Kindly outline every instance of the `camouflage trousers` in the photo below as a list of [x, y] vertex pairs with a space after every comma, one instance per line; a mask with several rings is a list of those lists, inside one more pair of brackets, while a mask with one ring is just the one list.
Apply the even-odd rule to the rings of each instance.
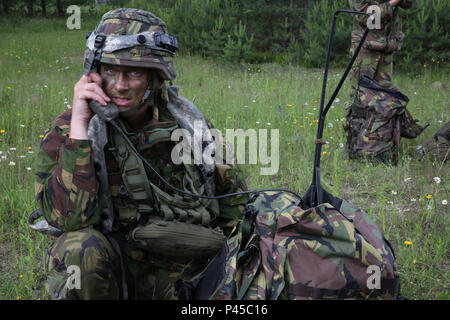
[[[357, 57], [350, 73], [351, 77], [351, 83], [350, 98], [353, 99], [355, 90], [356, 90], [358, 82], [362, 75], [366, 75], [375, 80], [382, 86], [388, 88], [398, 90], [392, 82], [393, 68], [393, 53], [385, 53], [381, 51], [375, 51], [362, 48]], [[351, 53], [353, 55], [356, 46], [352, 44]]]
[[[176, 273], [170, 278], [162, 266], [153, 261], [147, 252], [122, 241], [117, 233], [107, 237], [93, 228], [87, 228], [73, 232], [66, 232], [54, 241], [48, 252], [47, 265], [48, 276], [45, 289], [52, 299], [151, 299], [163, 300], [176, 299], [175, 292]], [[71, 271], [74, 265], [79, 271], [79, 279], [78, 288], [76, 281], [72, 279]]]

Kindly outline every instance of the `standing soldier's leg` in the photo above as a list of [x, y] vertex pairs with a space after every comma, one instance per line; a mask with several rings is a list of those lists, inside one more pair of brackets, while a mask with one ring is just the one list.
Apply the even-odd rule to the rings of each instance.
[[[49, 251], [48, 261], [49, 274], [47, 279], [46, 288], [47, 292], [52, 299], [119, 299], [121, 296], [121, 290], [120, 286], [121, 276], [120, 259], [105, 236], [95, 229], [88, 228], [73, 232], [67, 232], [63, 234], [54, 242], [52, 247]], [[80, 276], [77, 289], [77, 281], [70, 283], [72, 278], [68, 272], [74, 268], [78, 269]]]
[[[364, 75], [373, 78], [377, 75], [378, 68], [381, 57], [381, 52], [376, 51], [372, 51], [365, 49], [361, 49], [353, 65], [350, 75], [350, 99], [347, 108], [346, 124], [344, 126], [344, 130], [346, 133], [347, 138], [346, 147], [346, 152], [350, 158], [354, 158], [356, 155], [357, 138], [366, 119], [362, 115], [355, 111], [355, 106], [358, 111], [360, 107], [355, 95], [357, 91], [359, 79]], [[350, 52], [352, 56], [357, 45], [352, 45]]]
[[[380, 61], [382, 60], [382, 53], [377, 51], [370, 51], [362, 48], [356, 59], [350, 73], [351, 77], [351, 85], [350, 94], [351, 98], [353, 97], [358, 85], [358, 82], [361, 76], [365, 75], [372, 78], [376, 79], [378, 77]], [[353, 55], [355, 48], [352, 46], [351, 53]]]
[[380, 59], [374, 78], [381, 86], [397, 90], [396, 86], [392, 83], [393, 69], [393, 53], [383, 53], [380, 58]]

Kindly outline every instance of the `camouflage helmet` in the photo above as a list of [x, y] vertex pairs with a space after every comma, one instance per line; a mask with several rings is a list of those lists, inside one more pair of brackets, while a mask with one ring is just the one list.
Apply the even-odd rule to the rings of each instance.
[[127, 8], [120, 8], [105, 13], [94, 31], [87, 35], [87, 45], [88, 49], [85, 54], [85, 63], [84, 68], [85, 74], [92, 68], [98, 67], [100, 63], [104, 63], [116, 65], [156, 69], [163, 80], [175, 80], [176, 74], [173, 63], [173, 57], [178, 46], [176, 37], [169, 36], [165, 22], [153, 14], [149, 12], [142, 10]]

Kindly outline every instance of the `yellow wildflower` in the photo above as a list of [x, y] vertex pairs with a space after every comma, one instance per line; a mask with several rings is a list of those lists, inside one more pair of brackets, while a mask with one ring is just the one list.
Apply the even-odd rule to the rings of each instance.
[[294, 105], [290, 104], [286, 104], [286, 107], [292, 107]]
[[432, 197], [433, 196], [429, 194], [425, 197], [428, 199], [431, 199]]
[[410, 241], [404, 241], [404, 243], [407, 247], [408, 246], [412, 245], [412, 242]]
[[1, 128], [0, 133], [5, 133], [5, 131], [6, 130], [2, 129]]

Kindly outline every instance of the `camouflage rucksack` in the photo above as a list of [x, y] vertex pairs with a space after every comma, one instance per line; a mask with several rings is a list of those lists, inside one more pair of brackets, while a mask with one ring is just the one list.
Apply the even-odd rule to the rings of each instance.
[[365, 212], [354, 208], [347, 202], [332, 196], [325, 191], [328, 203], [304, 210], [299, 205], [302, 200], [286, 193], [275, 192], [255, 194], [246, 206], [243, 219], [230, 236], [220, 252], [200, 275], [188, 282], [179, 283], [178, 294], [180, 299], [267, 299], [397, 299], [399, 294], [399, 280], [393, 251], [382, 232]]
[[398, 160], [398, 151], [401, 137], [412, 139], [420, 135], [425, 128], [418, 125], [406, 109], [409, 98], [400, 92], [393, 89], [385, 88], [381, 86], [374, 80], [366, 76], [362, 76], [358, 83], [358, 87], [355, 93], [355, 97], [353, 102], [347, 109], [347, 121], [344, 127], [347, 137], [347, 141], [346, 146], [348, 154], [351, 159], [363, 158], [375, 162], [391, 163], [396, 165]]

